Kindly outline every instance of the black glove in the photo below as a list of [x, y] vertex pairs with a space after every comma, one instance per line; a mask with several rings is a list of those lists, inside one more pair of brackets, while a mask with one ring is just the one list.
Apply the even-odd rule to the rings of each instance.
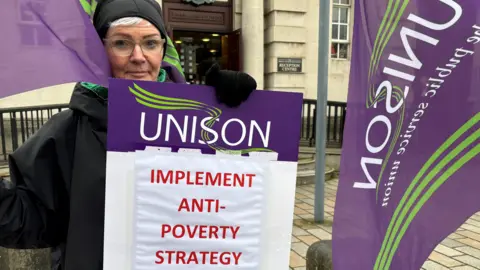
[[254, 78], [247, 74], [242, 72], [227, 70], [220, 70], [220, 66], [216, 63], [207, 71], [206, 75], [205, 84], [215, 88], [217, 100], [221, 103], [225, 104], [229, 107], [238, 107], [242, 102], [246, 101], [252, 92], [257, 88], [257, 84]]

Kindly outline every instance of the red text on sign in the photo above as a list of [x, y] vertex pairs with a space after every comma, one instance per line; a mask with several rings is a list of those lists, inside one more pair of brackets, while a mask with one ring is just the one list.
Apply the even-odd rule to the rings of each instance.
[[225, 209], [225, 207], [220, 205], [220, 204], [219, 200], [209, 199], [191, 199], [183, 198], [179, 206], [178, 211], [179, 212], [183, 212], [181, 211], [188, 212], [219, 212], [220, 210], [221, 209]]
[[221, 265], [238, 265], [242, 252], [227, 252], [205, 251], [194, 252], [176, 251], [156, 251], [156, 257], [155, 264], [171, 264], [176, 265], [189, 264], [200, 265], [198, 264]]
[[181, 238], [188, 237], [186, 238], [214, 239], [226, 239], [227, 236], [233, 238], [231, 239], [236, 239], [237, 234], [241, 226], [226, 226], [204, 225], [183, 225], [179, 224], [172, 226], [168, 224], [163, 224], [161, 230], [161, 236], [164, 237], [171, 234], [175, 238]]
[[151, 170], [151, 183], [161, 184], [178, 184], [183, 182], [187, 185], [215, 186], [234, 187], [252, 187], [253, 179], [256, 175], [254, 174], [230, 173], [222, 173], [179, 171], [167, 170], [169, 171], [159, 170]]

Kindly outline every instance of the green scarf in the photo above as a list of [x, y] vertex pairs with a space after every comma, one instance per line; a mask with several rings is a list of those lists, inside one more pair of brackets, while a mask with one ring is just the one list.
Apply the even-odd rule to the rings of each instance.
[[[95, 93], [96, 95], [104, 100], [107, 100], [108, 98], [108, 88], [104, 87], [100, 85], [95, 84], [86, 82], [81, 82], [81, 85], [86, 88]], [[162, 70], [161, 68], [160, 73], [157, 79], [157, 82], [165, 82], [167, 74], [167, 73], [163, 68]]]

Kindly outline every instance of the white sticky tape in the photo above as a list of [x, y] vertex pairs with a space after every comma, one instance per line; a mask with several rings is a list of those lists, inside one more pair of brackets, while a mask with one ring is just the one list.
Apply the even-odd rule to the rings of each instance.
[[178, 153], [183, 153], [198, 154], [202, 154], [201, 150], [199, 149], [182, 148], [181, 148], [178, 151]]
[[146, 146], [144, 150], [145, 151], [151, 151], [164, 152], [168, 153], [172, 152], [172, 149], [169, 147], [160, 147], [150, 146]]
[[276, 152], [250, 152], [248, 157], [259, 160], [276, 161], [278, 160], [278, 153]]
[[226, 150], [222, 151], [216, 151], [215, 155], [216, 154], [218, 156], [241, 156], [242, 152], [237, 150]]

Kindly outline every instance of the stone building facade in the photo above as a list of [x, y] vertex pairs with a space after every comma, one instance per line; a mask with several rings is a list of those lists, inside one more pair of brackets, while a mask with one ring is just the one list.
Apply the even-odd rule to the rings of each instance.
[[[195, 61], [209, 53], [224, 63], [227, 68], [243, 70], [255, 77], [260, 89], [302, 92], [305, 99], [316, 99], [318, 54], [319, 1], [305, 0], [158, 0], [163, 7], [165, 19], [169, 27], [169, 33], [178, 46], [186, 73], [195, 75]], [[353, 0], [331, 0], [331, 58], [329, 68], [329, 84], [328, 101], [346, 101], [348, 89], [353, 19]], [[73, 84], [67, 84], [39, 89], [0, 100], [0, 108], [57, 104], [68, 103], [72, 90]], [[196, 38], [213, 43], [207, 46], [193, 44]], [[201, 79], [193, 76], [191, 82], [201, 84]], [[201, 54], [197, 53], [199, 46], [204, 47]], [[216, 39], [218, 48], [211, 49]], [[189, 53], [196, 51], [192, 58]]]

